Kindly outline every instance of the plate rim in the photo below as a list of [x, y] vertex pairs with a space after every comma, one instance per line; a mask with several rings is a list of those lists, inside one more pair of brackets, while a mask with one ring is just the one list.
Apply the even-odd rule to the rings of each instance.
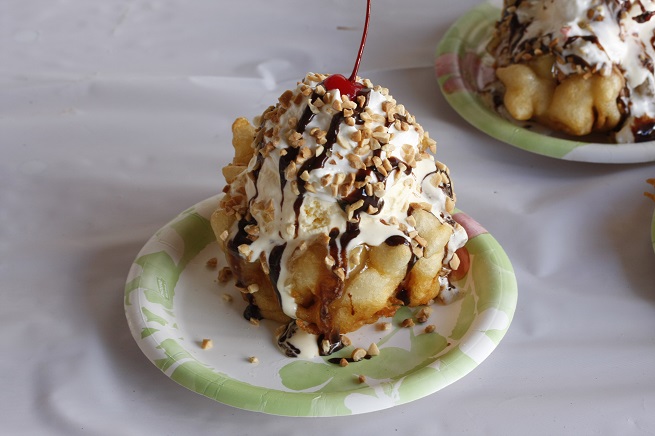
[[[611, 164], [625, 164], [650, 162], [655, 161], [655, 141], [624, 144], [608, 143], [593, 143], [572, 139], [557, 138], [526, 129], [499, 115], [485, 104], [476, 94], [463, 87], [454, 91], [447, 90], [444, 86], [447, 80], [457, 74], [462, 77], [458, 62], [449, 65], [455, 69], [451, 74], [439, 74], [437, 67], [439, 61], [445, 55], [460, 55], [465, 52], [471, 36], [480, 31], [480, 25], [495, 21], [495, 17], [500, 16], [501, 8], [487, 1], [474, 7], [458, 18], [448, 29], [436, 47], [434, 71], [441, 93], [452, 108], [466, 121], [482, 132], [500, 141], [520, 149], [540, 155], [563, 160], [592, 163]], [[540, 145], [545, 139], [550, 143], [546, 146]], [[462, 32], [465, 37], [459, 37]]]
[[[153, 356], [162, 349], [162, 341], [157, 340], [159, 335], [155, 334], [142, 337], [143, 328], [147, 328], [145, 317], [141, 309], [144, 296], [139, 287], [128, 290], [129, 285], [133, 286], [136, 278], [140, 284], [143, 269], [135, 263], [146, 253], [151, 253], [150, 247], [159, 243], [156, 236], [192, 211], [206, 207], [209, 203], [216, 204], [220, 194], [201, 201], [181, 212], [151, 236], [140, 250], [130, 268], [126, 281], [124, 293], [124, 309], [130, 331], [138, 346], [148, 359], [168, 377], [188, 389], [221, 403], [242, 409], [284, 416], [340, 416], [348, 414], [336, 412], [328, 407], [323, 410], [317, 409], [309, 413], [295, 413], [291, 410], [280, 410], [274, 407], [263, 407], [238, 401], [230, 397], [230, 390], [235, 392], [231, 395], [243, 396], [243, 392], [238, 391], [245, 386], [256, 396], [261, 398], [263, 393], [268, 398], [267, 403], [277, 403], [270, 398], [277, 398], [288, 401], [292, 396], [294, 401], [307, 401], [318, 402], [324, 406], [334, 397], [342, 398], [343, 392], [289, 392], [258, 386], [212, 371], [222, 381], [221, 386], [227, 391], [227, 395], [211, 396], [197, 389], [194, 383], [188, 383], [186, 379], [190, 370], [192, 376], [205, 378], [207, 374], [202, 374], [187, 366], [176, 367], [172, 372], [157, 365]], [[437, 392], [468, 374], [485, 360], [498, 346], [510, 327], [515, 312], [518, 296], [518, 287], [514, 270], [508, 256], [495, 238], [489, 233], [485, 231], [493, 252], [507, 269], [506, 273], [503, 277], [503, 288], [498, 291], [499, 298], [504, 304], [496, 306], [508, 317], [505, 328], [500, 330], [493, 347], [471, 367], [449, 378], [435, 389], [426, 393], [420, 392], [400, 402], [356, 411], [350, 414], [366, 413], [404, 404]], [[393, 385], [404, 381], [424, 383], [435, 369], [429, 364], [398, 380], [381, 380], [380, 385]], [[493, 325], [493, 318], [498, 317], [500, 310], [490, 314], [485, 311], [478, 314], [475, 319], [485, 325]], [[371, 389], [367, 384], [360, 387], [356, 386], [347, 394], [367, 391]], [[174, 378], [174, 373], [180, 368], [182, 375]], [[451, 349], [435, 361], [449, 355]], [[472, 330], [470, 325], [463, 339]], [[460, 350], [458, 345], [453, 350]], [[455, 360], [462, 358], [455, 355]], [[199, 364], [203, 363], [194, 357]]]

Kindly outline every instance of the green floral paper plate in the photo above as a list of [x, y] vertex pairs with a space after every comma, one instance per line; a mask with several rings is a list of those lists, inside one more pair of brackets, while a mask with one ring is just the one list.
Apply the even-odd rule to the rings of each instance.
[[[424, 333], [424, 325], [417, 324], [414, 328], [401, 328], [398, 324], [418, 310], [403, 307], [391, 320], [392, 328], [383, 332], [370, 325], [348, 335], [354, 344], [366, 348], [375, 341], [380, 349], [380, 356], [341, 367], [322, 357], [306, 360], [287, 358], [276, 347], [273, 340], [274, 323], [265, 320], [258, 326], [250, 324], [242, 316], [245, 305], [233, 283], [219, 284], [216, 279], [221, 257], [208, 220], [219, 201], [219, 196], [205, 200], [184, 212], [156, 233], [146, 244], [138, 255], [129, 273], [125, 289], [125, 311], [132, 334], [144, 354], [165, 374], [186, 388], [220, 402], [243, 409], [288, 416], [330, 416], [363, 413], [403, 404], [436, 392], [466, 375], [491, 354], [507, 331], [513, 316], [517, 299], [517, 284], [510, 261], [496, 240], [467, 215], [459, 213], [454, 216], [469, 231], [470, 239], [467, 245], [472, 265], [467, 275], [457, 283], [464, 296], [447, 306], [436, 305], [428, 323], [438, 326], [434, 333]], [[202, 339], [213, 339], [213, 349], [201, 349]], [[206, 264], [214, 256], [220, 260], [216, 269]], [[352, 353], [351, 346], [330, 357]], [[249, 362], [251, 356], [257, 356], [258, 363]], [[365, 382], [360, 382], [359, 375], [365, 375]]]
[[444, 36], [437, 48], [435, 59], [435, 71], [442, 93], [450, 105], [466, 120], [476, 128], [501, 141], [530, 152], [566, 160], [602, 163], [626, 163], [649, 162], [655, 160], [655, 141], [626, 144], [602, 143], [593, 138], [586, 142], [582, 140], [571, 140], [532, 123], [523, 123], [519, 124], [502, 117], [482, 100], [479, 91], [494, 78], [493, 59], [484, 49], [491, 37], [495, 23], [500, 18], [501, 8], [489, 2], [477, 6], [457, 20]]

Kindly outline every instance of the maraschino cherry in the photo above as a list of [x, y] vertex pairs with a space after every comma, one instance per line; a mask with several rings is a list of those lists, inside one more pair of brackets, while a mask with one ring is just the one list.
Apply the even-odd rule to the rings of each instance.
[[361, 90], [364, 86], [356, 81], [357, 75], [363, 52], [367, 36], [370, 16], [371, 0], [367, 0], [367, 5], [366, 16], [362, 38], [353, 71], [347, 80], [342, 74], [334, 74], [327, 77], [323, 82], [323, 86], [328, 90], [333, 90], [338, 89], [342, 95], [347, 95], [352, 100], [354, 100], [359, 90]]

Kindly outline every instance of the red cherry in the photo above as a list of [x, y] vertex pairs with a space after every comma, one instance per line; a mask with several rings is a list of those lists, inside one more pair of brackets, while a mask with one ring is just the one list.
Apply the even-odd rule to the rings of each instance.
[[323, 83], [324, 87], [328, 90], [333, 90], [338, 89], [342, 95], [348, 95], [350, 100], [354, 100], [358, 91], [363, 88], [362, 84], [356, 82], [352, 82], [347, 79], [342, 75], [338, 74], [334, 74], [326, 78]]
[[355, 64], [351, 75], [347, 80], [343, 75], [335, 74], [330, 76], [324, 80], [323, 85], [328, 90], [338, 89], [342, 95], [348, 95], [351, 100], [354, 100], [358, 91], [365, 87], [361, 84], [356, 82], [357, 73], [359, 68], [367, 36], [370, 17], [371, 0], [367, 0], [367, 6], [365, 23], [361, 41]]

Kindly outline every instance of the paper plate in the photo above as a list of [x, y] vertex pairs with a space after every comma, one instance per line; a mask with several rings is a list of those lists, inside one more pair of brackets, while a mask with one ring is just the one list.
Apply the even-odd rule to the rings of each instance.
[[[132, 334], [144, 354], [165, 374], [188, 389], [234, 407], [273, 414], [293, 416], [333, 416], [370, 412], [402, 404], [432, 394], [466, 375], [491, 354], [507, 331], [513, 316], [517, 300], [517, 284], [511, 263], [496, 240], [463, 212], [455, 215], [471, 236], [467, 245], [471, 261], [470, 271], [458, 284], [464, 296], [447, 306], [436, 305], [428, 323], [438, 326], [434, 333], [424, 333], [425, 324], [403, 329], [399, 324], [420, 309], [402, 307], [391, 320], [392, 329], [381, 331], [370, 325], [348, 335], [354, 344], [328, 358], [349, 355], [355, 345], [366, 348], [374, 341], [379, 347], [381, 355], [342, 367], [323, 357], [302, 360], [285, 357], [276, 347], [273, 340], [274, 323], [264, 320], [258, 327], [251, 324], [241, 316], [246, 305], [233, 283], [220, 285], [216, 279], [221, 257], [208, 219], [218, 203], [219, 196], [205, 200], [184, 212], [156, 233], [146, 244], [138, 255], [129, 273], [125, 289], [125, 311]], [[203, 350], [200, 345], [203, 339], [212, 339], [214, 348]], [[220, 260], [216, 269], [207, 265], [208, 260], [215, 257]], [[257, 357], [258, 363], [248, 361], [251, 356]], [[359, 375], [365, 376], [365, 382], [360, 382]]]
[[437, 47], [435, 61], [435, 71], [442, 93], [450, 105], [466, 120], [476, 128], [501, 141], [530, 152], [565, 160], [601, 163], [628, 163], [649, 162], [655, 160], [655, 141], [625, 144], [603, 143], [594, 138], [587, 141], [579, 139], [569, 139], [535, 124], [514, 122], [502, 117], [480, 98], [479, 90], [494, 77], [492, 57], [484, 51], [491, 37], [495, 23], [500, 17], [501, 9], [490, 3], [483, 3], [462, 16], [447, 32]]

